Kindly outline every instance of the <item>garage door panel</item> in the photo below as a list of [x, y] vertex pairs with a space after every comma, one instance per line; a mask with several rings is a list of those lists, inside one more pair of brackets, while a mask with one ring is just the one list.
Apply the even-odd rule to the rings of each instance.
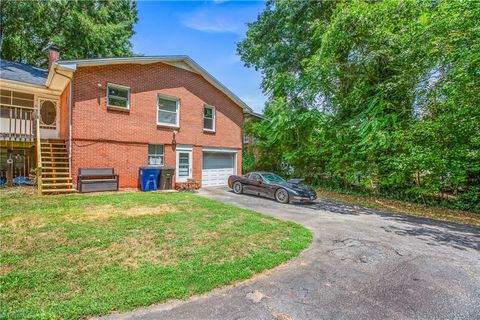
[[223, 169], [230, 168], [230, 169], [234, 167], [233, 158], [234, 160], [234, 154], [224, 153], [206, 153], [205, 151], [203, 158], [203, 169]]
[[226, 185], [228, 180], [228, 177], [233, 174], [233, 170], [232, 168], [230, 169], [210, 169], [202, 170], [202, 184], [204, 187], [213, 186], [219, 186]]
[[227, 185], [228, 181], [228, 177], [234, 173], [235, 161], [235, 154], [229, 153], [213, 153], [203, 152], [202, 177], [202, 187], [216, 186], [220, 186]]

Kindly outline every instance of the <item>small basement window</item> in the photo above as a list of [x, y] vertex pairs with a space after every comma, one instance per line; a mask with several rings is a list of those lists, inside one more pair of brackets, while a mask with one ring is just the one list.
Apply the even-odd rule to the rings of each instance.
[[113, 108], [129, 110], [130, 108], [130, 88], [128, 87], [112, 84], [107, 84], [107, 105], [109, 108]]
[[159, 165], [163, 165], [164, 163], [164, 146], [160, 144], [149, 144], [148, 147], [148, 164], [154, 166]]
[[203, 125], [204, 130], [209, 131], [215, 131], [215, 108], [211, 106], [204, 106], [204, 127]]
[[163, 125], [177, 127], [179, 126], [179, 100], [174, 98], [170, 98], [158, 96], [158, 106], [157, 125]]

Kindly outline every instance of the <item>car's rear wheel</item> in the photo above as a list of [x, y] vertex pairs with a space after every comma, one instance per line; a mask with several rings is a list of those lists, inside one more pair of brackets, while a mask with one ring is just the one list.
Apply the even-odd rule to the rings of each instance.
[[275, 194], [275, 198], [278, 202], [283, 203], [288, 203], [289, 201], [289, 196], [288, 192], [284, 189], [280, 188], [282, 189], [278, 189]]
[[241, 183], [237, 181], [233, 184], [233, 188], [232, 188], [234, 192], [234, 193], [239, 194], [241, 194], [243, 191], [243, 187], [242, 183]]

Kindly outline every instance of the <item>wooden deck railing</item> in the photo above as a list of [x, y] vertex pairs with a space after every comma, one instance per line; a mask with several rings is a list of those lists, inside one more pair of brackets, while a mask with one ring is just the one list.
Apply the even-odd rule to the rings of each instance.
[[37, 181], [37, 189], [38, 195], [42, 195], [42, 161], [41, 146], [40, 125], [40, 116], [36, 114], [35, 121], [35, 135], [36, 141], [37, 163], [37, 167], [36, 171]]
[[15, 106], [0, 106], [0, 140], [17, 141], [29, 141], [33, 142], [35, 138], [35, 130], [34, 132], [35, 120], [34, 113], [35, 109]]

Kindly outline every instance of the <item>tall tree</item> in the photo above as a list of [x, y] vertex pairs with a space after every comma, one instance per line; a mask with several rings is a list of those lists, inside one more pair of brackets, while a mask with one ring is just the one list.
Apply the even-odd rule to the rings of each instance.
[[31, 1], [1, 0], [0, 5], [0, 52], [1, 58], [26, 63], [40, 67], [46, 67], [48, 62], [45, 50], [52, 42], [60, 49], [63, 59], [74, 59], [104, 57], [127, 56], [132, 55], [132, 45], [130, 40], [134, 33], [133, 26], [137, 21], [137, 11], [135, 1], [129, 0], [53, 0], [47, 1], [35, 0]]
[[262, 122], [252, 129], [260, 137], [258, 165], [292, 171], [314, 179], [320, 176], [334, 177], [346, 185], [422, 197], [434, 197], [440, 193], [450, 192], [457, 198], [459, 207], [480, 210], [480, 41], [479, 33], [480, 9], [478, 1], [395, 0], [375, 1], [307, 1], [271, 0], [256, 21], [250, 24], [246, 39], [239, 44], [238, 51], [246, 64], [260, 70], [264, 77], [262, 85], [269, 98], [265, 112], [270, 120]]

